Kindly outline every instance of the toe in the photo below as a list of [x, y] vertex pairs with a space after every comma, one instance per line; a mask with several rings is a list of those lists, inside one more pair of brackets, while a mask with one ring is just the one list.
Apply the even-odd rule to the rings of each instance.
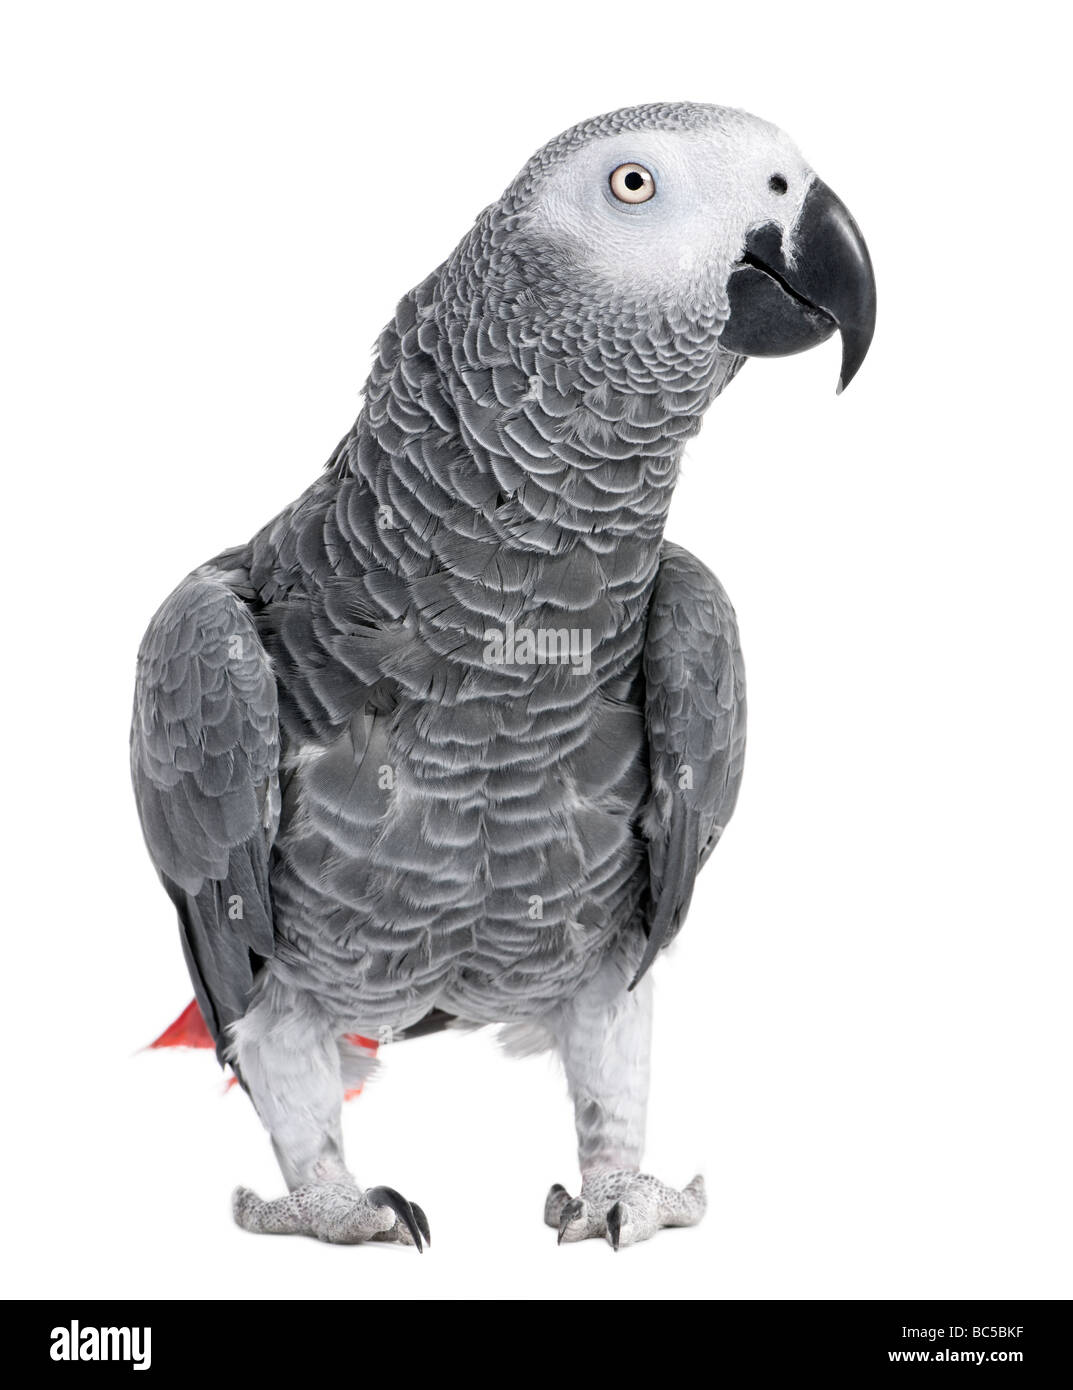
[[575, 1198], [570, 1200], [561, 1209], [558, 1225], [558, 1243], [571, 1242], [583, 1239], [589, 1234], [589, 1204], [582, 1198]]
[[246, 1230], [255, 1230], [257, 1225], [256, 1217], [265, 1204], [252, 1190], [240, 1186], [234, 1190], [231, 1201], [233, 1217], [237, 1225]]
[[557, 1228], [562, 1210], [570, 1200], [569, 1192], [560, 1184], [556, 1183], [550, 1189], [545, 1203], [544, 1216], [545, 1224]]
[[260, 1200], [253, 1191], [241, 1186], [237, 1186], [232, 1193], [232, 1211], [237, 1219], [254, 1204], [259, 1204]]
[[698, 1223], [705, 1214], [707, 1206], [706, 1190], [703, 1176], [698, 1174], [682, 1190], [679, 1218], [670, 1224], [692, 1225]]

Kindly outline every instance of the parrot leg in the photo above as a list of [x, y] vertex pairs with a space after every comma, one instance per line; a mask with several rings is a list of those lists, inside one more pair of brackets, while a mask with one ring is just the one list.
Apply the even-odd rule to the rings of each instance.
[[267, 1202], [245, 1187], [236, 1189], [231, 1203], [236, 1223], [247, 1231], [271, 1234], [302, 1234], [333, 1243], [352, 1244], [369, 1240], [395, 1241], [422, 1249], [430, 1240], [428, 1223], [423, 1210], [390, 1187], [379, 1186], [362, 1191], [345, 1166], [341, 1130], [342, 1080], [336, 1027], [279, 986], [270, 987], [234, 1028], [233, 1059], [238, 1073], [268, 1131], [290, 1193]]
[[553, 1026], [574, 1104], [582, 1182], [580, 1194], [574, 1198], [558, 1183], [551, 1188], [545, 1206], [545, 1223], [558, 1229], [560, 1243], [603, 1236], [615, 1250], [648, 1238], [663, 1227], [693, 1225], [700, 1221], [707, 1207], [703, 1179], [698, 1175], [681, 1191], [639, 1171], [643, 1145], [648, 1088], [652, 1006], [651, 978], [647, 976], [633, 992], [626, 991], [632, 972], [625, 963], [612, 958], [562, 1011]]

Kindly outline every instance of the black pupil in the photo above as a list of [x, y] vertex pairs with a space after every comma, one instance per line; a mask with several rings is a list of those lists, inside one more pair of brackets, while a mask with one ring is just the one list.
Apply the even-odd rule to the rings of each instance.
[[778, 194], [785, 194], [788, 189], [787, 181], [782, 175], [776, 174], [769, 179], [769, 188], [774, 192]]
[[637, 171], [631, 171], [625, 175], [623, 182], [629, 191], [635, 192], [641, 189], [644, 185], [644, 178], [642, 174]]

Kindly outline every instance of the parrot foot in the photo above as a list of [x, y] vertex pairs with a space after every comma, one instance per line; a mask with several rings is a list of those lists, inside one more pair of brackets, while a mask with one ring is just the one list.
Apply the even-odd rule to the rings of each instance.
[[696, 1225], [706, 1211], [706, 1196], [703, 1178], [698, 1174], [682, 1191], [668, 1186], [651, 1176], [624, 1170], [600, 1170], [584, 1176], [580, 1195], [574, 1198], [558, 1183], [551, 1188], [545, 1206], [545, 1223], [558, 1229], [558, 1243], [570, 1243], [593, 1237], [605, 1237], [614, 1250], [647, 1239], [664, 1227]]
[[424, 1212], [417, 1203], [411, 1203], [392, 1188], [380, 1186], [363, 1191], [353, 1183], [334, 1181], [306, 1185], [295, 1189], [286, 1196], [265, 1201], [247, 1188], [236, 1188], [232, 1198], [234, 1220], [243, 1229], [255, 1233], [308, 1235], [329, 1243], [354, 1244], [369, 1240], [414, 1245], [420, 1253], [424, 1244], [431, 1244], [428, 1222]]

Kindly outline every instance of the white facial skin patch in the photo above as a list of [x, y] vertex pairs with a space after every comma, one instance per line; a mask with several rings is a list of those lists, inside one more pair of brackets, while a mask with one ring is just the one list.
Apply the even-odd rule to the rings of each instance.
[[[776, 127], [739, 111], [718, 110], [706, 129], [629, 131], [589, 143], [546, 172], [526, 218], [533, 233], [559, 247], [588, 280], [597, 278], [614, 294], [683, 303], [695, 296], [700, 280], [722, 291], [751, 228], [771, 221], [786, 235], [795, 224], [814, 174], [789, 138]], [[651, 172], [656, 192], [643, 203], [617, 200], [610, 182], [616, 168], [634, 163]]]

